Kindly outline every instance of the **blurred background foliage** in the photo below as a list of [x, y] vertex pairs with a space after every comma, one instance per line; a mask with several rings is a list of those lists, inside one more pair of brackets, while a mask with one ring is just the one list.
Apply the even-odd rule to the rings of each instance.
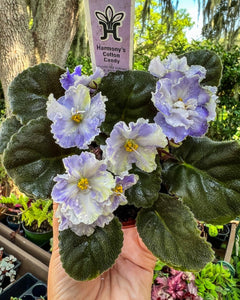
[[[147, 70], [151, 59], [157, 56], [163, 59], [169, 54], [173, 52], [179, 55], [185, 52], [200, 49], [207, 49], [216, 52], [222, 60], [223, 66], [223, 71], [221, 83], [218, 89], [218, 103], [216, 120], [210, 124], [209, 130], [207, 135], [214, 140], [240, 140], [240, 103], [239, 99], [240, 89], [240, 48], [238, 43], [240, 34], [238, 30], [238, 20], [235, 26], [235, 40], [230, 43], [231, 47], [226, 42], [226, 28], [222, 34], [223, 35], [213, 34], [213, 29], [210, 30], [210, 26], [207, 22], [203, 28], [203, 37], [201, 41], [193, 40], [189, 42], [186, 37], [186, 31], [195, 24], [185, 9], [174, 10], [171, 18], [166, 21], [166, 15], [163, 14], [162, 5], [159, 5], [159, 1], [151, 0], [148, 9], [148, 14], [144, 16], [143, 12], [146, 5], [146, 0], [136, 0], [134, 35], [134, 69], [143, 70]], [[76, 65], [82, 64], [84, 74], [91, 74], [92, 71], [90, 55], [84, 56], [74, 56], [74, 52], [70, 50], [66, 64], [70, 71], [73, 71]], [[218, 5], [216, 3], [215, 10], [211, 11], [209, 2], [207, 3], [204, 12], [209, 14], [209, 22], [211, 22], [212, 15], [216, 15], [219, 10], [223, 13], [225, 11], [225, 26], [227, 23], [227, 17], [228, 7], [225, 0], [225, 4], [220, 1]], [[238, 9], [234, 8], [235, 17]], [[237, 4], [232, 2], [231, 6]], [[229, 22], [231, 28], [234, 26]], [[220, 4], [221, 10], [218, 8]]]
[[[206, 49], [214, 51], [220, 56], [223, 64], [223, 71], [221, 84], [218, 89], [218, 104], [216, 120], [210, 124], [208, 136], [215, 140], [240, 140], [240, 126], [239, 122], [240, 112], [239, 94], [240, 92], [240, 54], [239, 41], [240, 33], [239, 16], [240, 6], [239, 1], [220, 0], [216, 1], [198, 1], [199, 11], [202, 10], [204, 18], [204, 25], [202, 31], [202, 40], [198, 41], [194, 40], [188, 41], [186, 37], [186, 31], [192, 27], [194, 23], [186, 9], [177, 9], [177, 1], [163, 0], [164, 1], [152, 0], [136, 0], [135, 8], [134, 47], [134, 69], [143, 70], [147, 70], [150, 60], [158, 55], [162, 60], [170, 53], [174, 52], [178, 55], [193, 50], [202, 49]], [[81, 27], [77, 33], [67, 57], [66, 66], [72, 73], [76, 65], [83, 65], [82, 70], [83, 74], [91, 74], [92, 70], [91, 62], [86, 34], [81, 21]], [[0, 120], [5, 119], [4, 100], [4, 96], [0, 84]], [[84, 51], [80, 52], [81, 44], [83, 44]]]

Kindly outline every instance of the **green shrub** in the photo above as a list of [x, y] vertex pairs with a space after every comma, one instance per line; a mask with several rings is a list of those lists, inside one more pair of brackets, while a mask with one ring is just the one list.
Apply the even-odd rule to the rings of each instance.
[[85, 75], [90, 75], [92, 72], [92, 67], [91, 58], [89, 57], [83, 57], [83, 56], [78, 59], [76, 59], [73, 55], [71, 51], [68, 54], [68, 55], [65, 67], [68, 68], [71, 73], [73, 72], [76, 66], [81, 65], [82, 65], [82, 73]]
[[233, 277], [228, 269], [224, 269], [223, 265], [219, 264], [208, 263], [203, 270], [196, 275], [195, 283], [198, 289], [198, 295], [204, 299], [213, 300], [220, 300], [218, 299], [227, 300], [236, 300], [240, 299], [240, 290], [238, 287], [238, 279]]

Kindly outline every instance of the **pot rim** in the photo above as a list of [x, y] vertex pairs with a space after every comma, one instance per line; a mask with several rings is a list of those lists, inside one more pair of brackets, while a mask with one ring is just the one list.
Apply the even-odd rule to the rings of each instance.
[[53, 232], [53, 227], [51, 230], [42, 232], [37, 232], [28, 230], [25, 226], [24, 221], [22, 224], [24, 231], [29, 232], [31, 234], [32, 233], [38, 235], [45, 234]]

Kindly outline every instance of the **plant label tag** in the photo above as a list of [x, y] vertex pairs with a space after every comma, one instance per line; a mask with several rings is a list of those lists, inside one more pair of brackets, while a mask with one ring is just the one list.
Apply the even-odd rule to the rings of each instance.
[[133, 47], [133, 36], [134, 14], [134, 10], [135, 0], [84, 0], [85, 10], [87, 21], [87, 25], [90, 48], [93, 71], [95, 71], [96, 67], [100, 67], [106, 74], [109, 72], [119, 70], [128, 70], [132, 69]]

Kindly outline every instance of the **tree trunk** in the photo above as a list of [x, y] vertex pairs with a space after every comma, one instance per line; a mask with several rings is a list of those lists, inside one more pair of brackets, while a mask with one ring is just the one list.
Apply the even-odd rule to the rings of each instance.
[[[2, 85], [5, 97], [6, 99], [7, 93], [7, 88], [9, 84], [16, 75], [23, 70], [29, 66], [34, 64], [36, 61], [33, 54], [34, 52], [34, 42], [32, 38], [32, 35], [28, 28], [28, 20], [27, 7], [24, 0], [10, 1], [12, 0], [1, 0], [0, 3], [0, 55], [1, 58], [0, 63], [0, 78]], [[6, 110], [9, 114], [9, 106], [6, 102]]]
[[[32, 0], [28, 1], [29, 7], [26, 0], [0, 0], [0, 7], [0, 80], [2, 84], [6, 102], [6, 111], [9, 116], [10, 110], [7, 98], [7, 90], [10, 83], [16, 75], [25, 69], [37, 63], [44, 62], [54, 63], [61, 66], [64, 66], [70, 46], [76, 30], [78, 16], [79, 0]], [[29, 27], [29, 21], [32, 16], [33, 24], [32, 28]]]
[[84, 7], [84, 3], [83, 0], [80, 4], [79, 11], [78, 24], [78, 28], [76, 34], [72, 43], [71, 48], [72, 53], [75, 58], [79, 58], [82, 56], [90, 56], [89, 50], [88, 39], [87, 33], [86, 22]]

